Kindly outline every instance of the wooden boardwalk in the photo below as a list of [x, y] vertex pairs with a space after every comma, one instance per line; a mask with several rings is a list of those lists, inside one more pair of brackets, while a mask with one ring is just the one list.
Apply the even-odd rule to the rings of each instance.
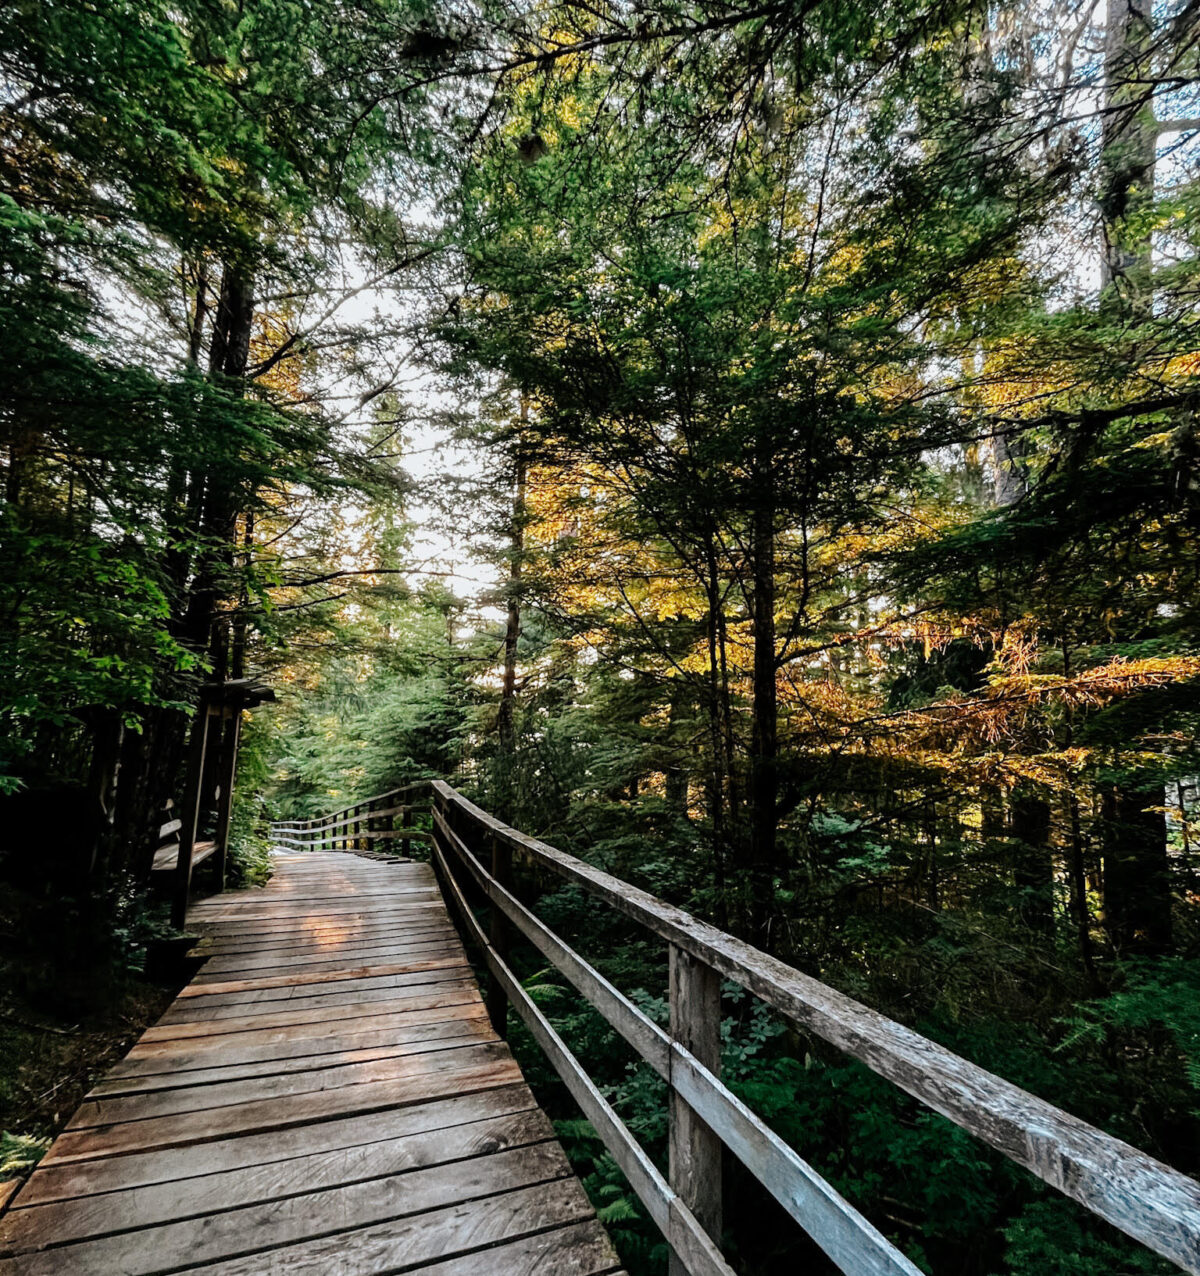
[[89, 1096], [0, 1221], [0, 1272], [5, 1276], [143, 1276], [186, 1271], [235, 1276], [356, 1276], [409, 1271], [439, 1276], [596, 1276], [619, 1271], [616, 1255], [510, 1053], [493, 1030], [431, 870], [424, 864], [389, 864], [338, 852], [278, 856], [275, 875], [264, 889], [218, 896], [195, 907], [188, 922], [203, 932], [201, 973]]

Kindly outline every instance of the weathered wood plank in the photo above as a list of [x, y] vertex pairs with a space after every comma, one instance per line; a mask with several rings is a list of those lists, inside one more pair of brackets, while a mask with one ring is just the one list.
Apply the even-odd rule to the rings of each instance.
[[491, 1120], [535, 1108], [533, 1096], [522, 1083], [415, 1104], [331, 1119], [317, 1124], [275, 1128], [267, 1132], [220, 1138], [197, 1144], [130, 1153], [101, 1160], [58, 1163], [45, 1160], [26, 1183], [13, 1210], [51, 1202], [167, 1183], [182, 1182], [258, 1165], [269, 1165], [307, 1154], [325, 1155], [360, 1145]]
[[351, 1085], [335, 1089], [153, 1118], [65, 1131], [47, 1153], [46, 1162], [86, 1159], [205, 1141], [241, 1133], [252, 1134], [289, 1125], [308, 1124], [329, 1118], [442, 1098], [454, 1094], [512, 1084], [521, 1079], [520, 1071], [511, 1059], [503, 1058], [472, 1066], [448, 1066], [435, 1074]]
[[135, 1062], [135, 1067], [119, 1073], [111, 1072], [89, 1092], [89, 1098], [171, 1088], [217, 1080], [229, 1080], [359, 1061], [419, 1053], [495, 1038], [481, 1018], [454, 1018], [442, 1023], [422, 1026], [418, 1037], [414, 1031], [391, 1030], [296, 1040], [248, 1051], [219, 1053], [215, 1061], [211, 1054], [184, 1054], [172, 1058], [150, 1057]]
[[380, 977], [368, 976], [326, 985], [303, 985], [291, 991], [277, 988], [229, 993], [207, 998], [196, 997], [177, 1002], [159, 1019], [160, 1024], [216, 1021], [285, 1009], [297, 1009], [363, 1002], [377, 1004], [414, 995], [421, 989], [433, 990], [470, 984], [472, 979], [466, 961], [430, 967], [422, 970]]
[[375, 1000], [267, 1013], [218, 1021], [170, 1023], [153, 1026], [142, 1038], [149, 1041], [172, 1040], [205, 1036], [218, 1032], [228, 1034], [313, 1023], [339, 1023], [353, 1019], [365, 1019], [401, 1010], [418, 1011], [473, 1004], [481, 998], [473, 983], [463, 987], [446, 989], [435, 993], [418, 994], [381, 1001]]
[[177, 1000], [188, 1000], [195, 998], [223, 997], [235, 993], [267, 992], [303, 987], [311, 990], [317, 986], [334, 985], [348, 981], [361, 981], [367, 978], [379, 978], [416, 973], [452, 965], [459, 966], [466, 962], [445, 958], [436, 958], [397, 964], [381, 964], [347, 965], [335, 971], [325, 972], [294, 972], [289, 974], [212, 981], [206, 984], [193, 983], [182, 990]]
[[249, 1165], [219, 1172], [18, 1209], [0, 1223], [0, 1257], [44, 1247], [49, 1237], [55, 1245], [228, 1210], [388, 1177], [399, 1173], [547, 1141], [554, 1137], [548, 1118], [539, 1109], [529, 1109], [479, 1121], [333, 1149], [322, 1149], [287, 1159]]
[[412, 1170], [387, 1177], [292, 1196], [156, 1226], [149, 1235], [141, 1231], [125, 1232], [71, 1243], [0, 1262], [0, 1273], [20, 1272], [22, 1276], [59, 1276], [68, 1271], [94, 1273], [119, 1272], [124, 1276], [140, 1276], [293, 1245], [304, 1240], [434, 1211], [497, 1193], [513, 1194], [532, 1185], [551, 1185], [571, 1172], [557, 1143], [544, 1142], [483, 1157]]
[[409, 960], [415, 965], [421, 960], [432, 960], [461, 954], [461, 949], [456, 940], [439, 936], [424, 943], [386, 944], [381, 947], [360, 947], [356, 945], [304, 953], [294, 957], [285, 955], [273, 962], [266, 958], [214, 957], [209, 959], [196, 986], [202, 986], [207, 982], [221, 982], [233, 976], [252, 978], [272, 970], [280, 972], [281, 976], [294, 973], [299, 977], [307, 973], [338, 969], [347, 965], [394, 964]]
[[[721, 1141], [695, 1108], [672, 1086], [668, 1093], [669, 1115], [668, 1151], [670, 1184], [710, 1237], [720, 1243], [722, 1216]], [[720, 1024], [721, 1018], [720, 977], [714, 969], [672, 945], [669, 954], [669, 1009], [671, 1037], [715, 1075], [719, 1073], [721, 1056]], [[672, 1252], [669, 1265], [671, 1276], [689, 1276], [682, 1257]]]
[[123, 1095], [103, 1095], [85, 1100], [66, 1127], [69, 1132], [178, 1114], [239, 1107], [264, 1099], [298, 1098], [310, 1094], [380, 1082], [401, 1084], [412, 1078], [428, 1083], [440, 1076], [507, 1062], [507, 1053], [495, 1042], [481, 1042], [462, 1047], [443, 1046], [440, 1050], [413, 1056], [396, 1056], [252, 1078], [193, 1084], [158, 1091]]
[[496, 1195], [374, 1227], [333, 1235], [300, 1244], [193, 1269], [204, 1276], [327, 1276], [335, 1270], [339, 1276], [374, 1276], [397, 1266], [396, 1254], [403, 1255], [403, 1265], [411, 1270], [464, 1251], [475, 1250], [589, 1219], [592, 1210], [576, 1180], [563, 1180]]
[[390, 942], [420, 942], [429, 937], [445, 936], [452, 931], [444, 917], [430, 915], [418, 922], [404, 920], [395, 922], [380, 918], [352, 925], [336, 925], [325, 930], [306, 928], [302, 931], [291, 928], [284, 934], [253, 932], [240, 936], [224, 930], [217, 934], [199, 938], [191, 951], [196, 956], [248, 955], [277, 952], [282, 957], [304, 950], [327, 950], [332, 946], [383, 940]]
[[404, 1010], [348, 1020], [331, 1028], [327, 1020], [239, 1033], [235, 1036], [214, 1035], [138, 1043], [110, 1075], [118, 1076], [149, 1063], [157, 1067], [211, 1066], [214, 1058], [235, 1060], [273, 1057], [271, 1051], [282, 1050], [285, 1054], [297, 1049], [307, 1053], [322, 1043], [376, 1037], [382, 1040], [399, 1042], [418, 1039], [425, 1028], [444, 1029], [446, 1024], [471, 1021], [484, 1016], [485, 1010], [481, 999], [473, 1003], [447, 1005], [420, 1011]]
[[374, 908], [368, 903], [355, 902], [316, 913], [301, 913], [294, 917], [283, 917], [263, 909], [262, 905], [229, 918], [205, 918], [189, 922], [189, 926], [220, 925], [223, 934], [230, 935], [284, 936], [309, 934], [322, 935], [362, 923], [378, 923], [384, 921], [417, 923], [429, 917], [434, 905], [417, 902], [405, 905], [393, 904]]
[[420, 1267], [420, 1276], [560, 1276], [625, 1276], [617, 1267], [617, 1259], [611, 1243], [599, 1223], [592, 1221], [559, 1228], [552, 1231]]

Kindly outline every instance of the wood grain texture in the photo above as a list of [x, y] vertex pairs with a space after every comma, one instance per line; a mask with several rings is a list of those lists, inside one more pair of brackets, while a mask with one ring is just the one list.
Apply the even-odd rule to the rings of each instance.
[[191, 915], [205, 967], [162, 1017], [93, 1090], [0, 1220], [0, 1276], [151, 1276], [172, 1271], [372, 1273], [462, 1262], [460, 1272], [616, 1273], [619, 1262], [505, 1043], [496, 1036], [429, 866], [381, 864], [336, 852], [276, 856], [276, 873], [267, 887], [198, 904]]
[[[720, 1243], [722, 1221], [721, 1140], [673, 1085], [668, 1092], [669, 1115], [668, 1132], [669, 1183], [711, 1238]], [[671, 1037], [715, 1075], [719, 1074], [721, 1058], [721, 1001], [720, 978], [715, 970], [672, 945], [669, 951], [669, 1009]], [[672, 1252], [669, 1264], [670, 1276], [688, 1276], [687, 1267], [680, 1256]]]
[[242, 1135], [196, 1145], [150, 1151], [96, 1161], [60, 1164], [44, 1162], [24, 1187], [14, 1208], [171, 1182], [181, 1182], [244, 1167], [278, 1162], [308, 1153], [327, 1154], [384, 1139], [439, 1130], [534, 1108], [533, 1097], [522, 1083], [380, 1112], [329, 1120], [316, 1125], [279, 1129], [256, 1135]]
[[[400, 1255], [406, 1272], [461, 1253], [488, 1249], [502, 1242], [587, 1220], [592, 1211], [582, 1190], [574, 1179], [562, 1180], [451, 1206], [412, 1218], [404, 1218], [378, 1226], [336, 1234], [279, 1249], [191, 1269], [206, 1276], [331, 1276], [375, 1276], [401, 1265], [395, 1256]], [[502, 1269], [492, 1269], [500, 1276]]]
[[181, 1180], [173, 1180], [148, 1188], [132, 1188], [15, 1210], [0, 1228], [0, 1257], [35, 1249], [51, 1236], [56, 1245], [74, 1241], [316, 1192], [550, 1140], [554, 1136], [548, 1120], [537, 1108], [493, 1119], [304, 1155]]

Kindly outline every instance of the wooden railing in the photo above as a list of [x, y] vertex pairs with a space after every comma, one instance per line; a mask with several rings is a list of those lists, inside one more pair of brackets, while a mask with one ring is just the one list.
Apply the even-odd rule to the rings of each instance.
[[271, 840], [274, 845], [303, 850], [378, 850], [378, 844], [399, 841], [401, 855], [409, 854], [412, 841], [431, 841], [430, 831], [414, 826], [414, 816], [430, 812], [429, 801], [413, 801], [414, 796], [428, 796], [429, 782], [423, 781], [400, 787], [318, 817], [301, 821], [276, 821], [271, 826]]
[[[366, 849], [378, 841], [428, 839], [444, 892], [489, 968], [488, 1012], [497, 1031], [505, 1035], [509, 1007], [523, 1020], [670, 1245], [672, 1276], [733, 1276], [720, 1251], [722, 1147], [729, 1150], [843, 1272], [860, 1276], [918, 1276], [918, 1269], [720, 1081], [721, 979], [740, 984], [802, 1030], [827, 1041], [1193, 1276], [1200, 1276], [1200, 1183], [998, 1077], [801, 972], [628, 883], [502, 823], [441, 781], [399, 788], [316, 819], [273, 824], [274, 843], [298, 849]], [[518, 934], [534, 946], [667, 1084], [669, 1110], [668, 1171], [660, 1172], [524, 988], [507, 961], [511, 943]], [[513, 889], [514, 857], [563, 882], [576, 885], [666, 942], [669, 960], [669, 1024], [665, 1030], [647, 1016], [518, 899]], [[486, 930], [469, 905], [468, 892], [491, 905]], [[432, 809], [433, 834], [412, 827], [412, 815]], [[411, 795], [432, 787], [432, 806], [413, 802]]]
[[[447, 894], [490, 969], [489, 1012], [503, 1034], [510, 1005], [546, 1054], [672, 1248], [672, 1276], [732, 1276], [718, 1246], [721, 1230], [721, 1149], [727, 1147], [844, 1273], [916, 1276], [918, 1269], [720, 1081], [720, 980], [742, 985], [801, 1029], [837, 1047], [1190, 1274], [1200, 1274], [1200, 1183], [1005, 1081], [841, 993], [671, 905], [493, 818], [445, 783], [433, 782], [433, 858]], [[506, 958], [514, 931], [535, 946], [669, 1086], [669, 1165], [665, 1177], [634, 1138], [515, 976]], [[519, 901], [512, 888], [513, 856], [584, 890], [666, 942], [669, 952], [669, 1027], [662, 1029]], [[469, 906], [464, 882], [484, 896], [491, 906], [487, 931]]]

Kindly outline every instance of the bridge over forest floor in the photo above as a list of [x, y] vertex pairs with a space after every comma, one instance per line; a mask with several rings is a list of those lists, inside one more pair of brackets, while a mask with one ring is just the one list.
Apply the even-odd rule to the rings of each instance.
[[199, 1272], [236, 1276], [418, 1272], [433, 1276], [616, 1274], [620, 1263], [508, 1048], [494, 1030], [428, 864], [383, 863], [336, 851], [277, 855], [274, 875], [263, 889], [216, 896], [193, 907], [187, 924], [204, 935], [195, 952], [205, 963], [160, 1020], [94, 1089], [0, 1220], [0, 1272], [5, 1276], [97, 1276]]

